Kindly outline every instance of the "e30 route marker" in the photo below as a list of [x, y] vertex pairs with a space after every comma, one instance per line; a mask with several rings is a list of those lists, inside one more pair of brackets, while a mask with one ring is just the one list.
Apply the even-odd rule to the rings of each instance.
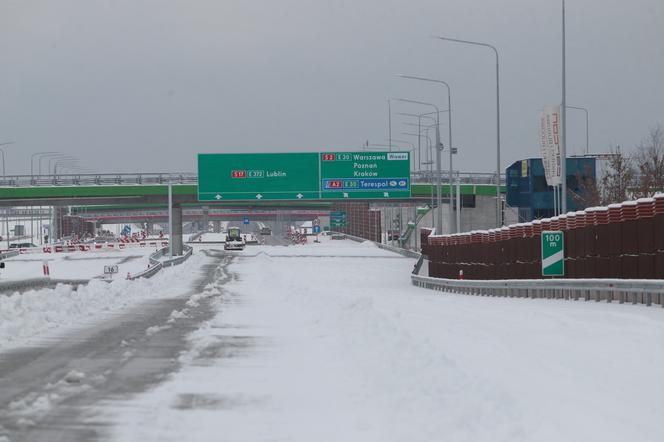
[[198, 154], [198, 201], [263, 200], [379, 199], [407, 198], [411, 197], [410, 180], [410, 152], [370, 152], [324, 152], [237, 154]]

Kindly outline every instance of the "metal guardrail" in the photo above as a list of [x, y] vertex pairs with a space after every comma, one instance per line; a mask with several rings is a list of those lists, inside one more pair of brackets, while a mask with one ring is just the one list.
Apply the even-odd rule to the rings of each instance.
[[417, 262], [414, 267], [413, 271], [412, 272], [413, 275], [419, 275], [419, 273], [421, 269], [425, 259], [424, 260], [425, 256], [421, 254]]
[[168, 247], [162, 248], [149, 256], [150, 267], [142, 272], [135, 274], [127, 279], [133, 280], [141, 278], [150, 278], [159, 272], [162, 268], [181, 264], [187, 260], [193, 253], [193, 248], [184, 244], [183, 248], [185, 252], [182, 256], [179, 256], [170, 260], [163, 261], [158, 258], [165, 256], [168, 251]]
[[53, 288], [60, 284], [71, 285], [76, 290], [78, 286], [88, 284], [89, 280], [85, 279], [52, 279], [48, 277], [43, 277], [39, 278], [34, 278], [22, 280], [8, 281], [4, 281], [0, 282], [0, 293], [10, 294], [16, 292], [22, 293], [26, 291], [47, 288]]
[[163, 261], [163, 266], [166, 267], [177, 265], [178, 265], [184, 262], [191, 256], [193, 252], [193, 248], [191, 246], [183, 245], [184, 254], [170, 260]]
[[420, 253], [414, 251], [393, 246], [373, 241], [363, 238], [340, 232], [333, 231], [329, 233], [343, 235], [348, 238], [356, 242], [362, 242], [369, 241], [373, 243], [378, 247], [382, 249], [397, 253], [410, 258], [420, 259], [421, 255]]
[[201, 231], [194, 234], [189, 237], [188, 242], [193, 242], [198, 240], [205, 232]]
[[424, 288], [452, 293], [482, 296], [558, 299], [596, 301], [600, 301], [651, 305], [658, 304], [664, 307], [664, 280], [589, 279], [496, 280], [454, 280], [421, 276], [413, 274], [411, 278], [413, 285]]
[[0, 260], [2, 260], [13, 257], [17, 256], [21, 253], [20, 252], [19, 250], [15, 250], [11, 251], [7, 251], [0, 253]]

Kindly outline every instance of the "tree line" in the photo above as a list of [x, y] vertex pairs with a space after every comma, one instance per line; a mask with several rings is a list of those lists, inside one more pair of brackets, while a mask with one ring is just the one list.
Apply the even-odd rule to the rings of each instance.
[[650, 197], [659, 192], [664, 192], [664, 128], [659, 124], [650, 130], [632, 152], [625, 152], [618, 144], [610, 147], [607, 163], [596, 179], [580, 179], [580, 192], [573, 197], [584, 207], [604, 205], [645, 197]]

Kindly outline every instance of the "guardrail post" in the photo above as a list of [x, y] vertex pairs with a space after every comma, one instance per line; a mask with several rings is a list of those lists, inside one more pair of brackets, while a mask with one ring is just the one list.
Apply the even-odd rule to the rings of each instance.
[[636, 292], [632, 292], [631, 295], [632, 300], [632, 304], [637, 304], [637, 294]]
[[651, 306], [652, 304], [652, 293], [648, 292], [645, 296], [646, 296], [646, 304], [647, 306]]

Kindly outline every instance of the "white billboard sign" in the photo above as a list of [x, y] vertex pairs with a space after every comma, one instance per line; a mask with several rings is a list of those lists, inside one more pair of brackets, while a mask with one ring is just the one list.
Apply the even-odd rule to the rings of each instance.
[[560, 106], [545, 106], [540, 117], [540, 146], [545, 175], [548, 186], [555, 186], [561, 184], [561, 162], [560, 139], [562, 127], [562, 121], [560, 111]]

